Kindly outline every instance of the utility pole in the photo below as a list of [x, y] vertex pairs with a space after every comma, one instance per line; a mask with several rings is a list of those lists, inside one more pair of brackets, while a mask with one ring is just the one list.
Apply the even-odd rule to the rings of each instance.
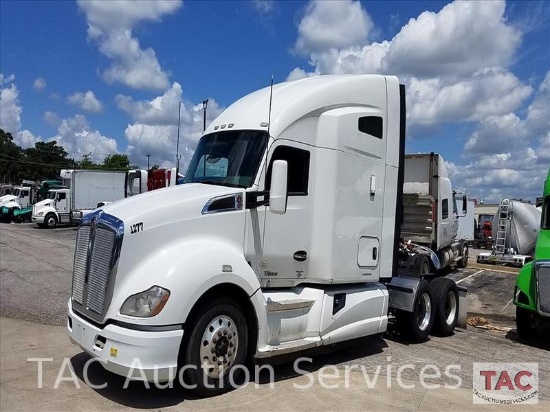
[[176, 173], [179, 172], [179, 158], [180, 160], [179, 153], [179, 149], [180, 131], [181, 111], [181, 101], [180, 99], [178, 106], [178, 124], [177, 135], [176, 162]]
[[149, 171], [149, 163], [150, 165], [149, 160], [151, 155], [149, 154], [146, 155], [147, 159], [147, 171]]
[[203, 101], [203, 132], [205, 131], [206, 127], [206, 114], [207, 106], [209, 99], [207, 99]]

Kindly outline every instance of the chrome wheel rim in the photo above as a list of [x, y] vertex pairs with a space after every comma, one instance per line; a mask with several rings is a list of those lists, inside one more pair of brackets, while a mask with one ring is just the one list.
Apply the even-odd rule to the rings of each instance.
[[457, 299], [455, 294], [451, 290], [447, 295], [445, 311], [446, 315], [446, 321], [447, 325], [452, 325], [456, 317], [457, 311]]
[[428, 327], [430, 322], [432, 309], [431, 300], [427, 293], [423, 293], [419, 300], [419, 305], [417, 318], [418, 326], [420, 330], [425, 331]]
[[229, 316], [219, 316], [213, 319], [206, 328], [202, 336], [200, 348], [200, 354], [201, 364], [205, 374], [211, 378], [217, 379], [231, 368], [234, 364], [237, 356], [239, 339], [235, 322]]

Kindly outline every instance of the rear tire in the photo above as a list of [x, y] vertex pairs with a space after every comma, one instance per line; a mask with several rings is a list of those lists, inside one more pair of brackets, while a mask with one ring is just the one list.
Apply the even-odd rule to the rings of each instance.
[[238, 384], [247, 355], [248, 349], [248, 329], [245, 317], [239, 305], [231, 299], [219, 298], [204, 305], [197, 311], [198, 315], [190, 326], [192, 331], [183, 353], [183, 363], [182, 367], [186, 368], [186, 379], [193, 392], [201, 396], [215, 396], [233, 389], [232, 383]]
[[456, 266], [459, 268], [466, 268], [468, 263], [468, 255], [469, 257], [468, 248], [466, 242], [463, 242], [460, 247], [461, 248], [460, 253], [462, 257], [461, 259], [457, 261]]
[[422, 342], [426, 340], [430, 334], [434, 319], [433, 305], [433, 301], [428, 282], [423, 279], [419, 281], [413, 312], [398, 310], [396, 313], [397, 322], [400, 330], [406, 338], [414, 342]]
[[445, 278], [436, 278], [430, 283], [429, 288], [432, 294], [434, 301], [434, 321], [432, 330], [437, 334], [443, 336], [448, 336], [453, 334], [458, 320], [459, 308], [459, 295], [457, 286], [452, 280]]
[[57, 226], [58, 222], [57, 218], [54, 213], [50, 213], [46, 215], [44, 221], [44, 225], [49, 229], [55, 228]]
[[516, 306], [516, 323], [517, 333], [520, 338], [527, 340], [531, 340], [535, 338], [537, 334], [537, 329], [533, 326], [532, 317], [533, 316], [532, 311]]

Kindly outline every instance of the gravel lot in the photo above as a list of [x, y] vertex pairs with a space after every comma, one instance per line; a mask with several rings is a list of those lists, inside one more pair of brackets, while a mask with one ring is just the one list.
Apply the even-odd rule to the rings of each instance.
[[[458, 330], [453, 336], [446, 338], [433, 337], [425, 344], [409, 345], [391, 331], [384, 336], [359, 340], [304, 354], [314, 359], [307, 369], [316, 370], [326, 365], [336, 365], [338, 369], [350, 365], [363, 365], [371, 370], [382, 364], [382, 375], [393, 375], [399, 366], [410, 364], [418, 366], [402, 375], [407, 379], [418, 380], [418, 372], [422, 365], [435, 364], [443, 369], [450, 364], [462, 364], [460, 375], [466, 388], [472, 385], [472, 366], [474, 362], [539, 362], [540, 390], [540, 400], [550, 400], [550, 347], [547, 337], [535, 342], [520, 342], [513, 329], [515, 308], [511, 302], [516, 270], [496, 271], [497, 268], [472, 265], [466, 269], [454, 271], [449, 276], [462, 285], [469, 287], [469, 316], [483, 316], [490, 322], [486, 329], [470, 327], [466, 330]], [[76, 228], [72, 227], [59, 228], [51, 230], [41, 229], [32, 224], [0, 224], [0, 316], [47, 325], [64, 325], [66, 317], [66, 303], [70, 294], [72, 265]], [[276, 369], [278, 380], [301, 379], [294, 375], [292, 363], [285, 363], [283, 359]], [[142, 397], [147, 397], [142, 390], [135, 390], [132, 400], [120, 401], [128, 406], [143, 407]], [[119, 403], [116, 383], [100, 394]], [[100, 368], [96, 373], [108, 379], [118, 381]], [[81, 354], [83, 364], [87, 355]]]

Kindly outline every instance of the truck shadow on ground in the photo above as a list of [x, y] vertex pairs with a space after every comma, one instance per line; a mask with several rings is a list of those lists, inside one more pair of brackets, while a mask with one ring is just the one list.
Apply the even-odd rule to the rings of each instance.
[[[98, 361], [90, 362], [91, 356], [83, 352], [72, 357], [70, 361], [74, 372], [80, 381], [82, 386], [88, 386], [100, 395], [118, 404], [139, 409], [164, 408], [199, 399], [190, 391], [184, 388], [176, 381], [169, 385], [126, 380], [126, 378], [106, 371]], [[256, 365], [248, 365], [250, 380], [248, 384], [269, 388], [271, 382], [279, 382], [298, 377], [307, 373], [313, 373], [326, 365], [336, 365], [349, 362], [383, 352], [387, 345], [383, 338], [378, 335], [313, 349], [297, 354], [280, 356], [269, 361]], [[295, 359], [301, 358], [299, 369], [294, 366]], [[272, 365], [273, 375], [269, 371], [265, 365]], [[244, 386], [247, 382], [241, 381], [235, 383]]]
[[[505, 338], [512, 341], [528, 346], [538, 349], [541, 349], [550, 351], [550, 343], [548, 340], [548, 334], [544, 335], [545, 334], [541, 333], [537, 336], [530, 339], [524, 339], [519, 337], [516, 330], [513, 329], [506, 333]], [[546, 330], [545, 333], [549, 333]]]

